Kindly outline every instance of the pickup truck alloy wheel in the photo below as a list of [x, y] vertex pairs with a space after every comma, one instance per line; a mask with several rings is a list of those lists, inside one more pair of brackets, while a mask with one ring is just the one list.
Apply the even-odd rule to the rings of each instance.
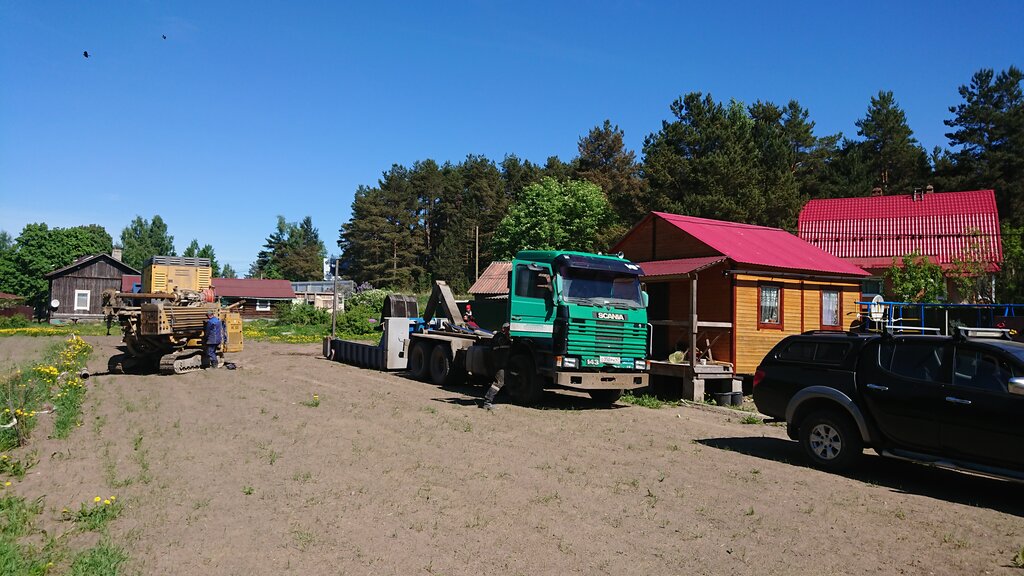
[[863, 442], [849, 417], [838, 411], [829, 409], [817, 411], [805, 418], [800, 427], [800, 441], [808, 455], [816, 466], [828, 470], [842, 470], [851, 467], [863, 451]]

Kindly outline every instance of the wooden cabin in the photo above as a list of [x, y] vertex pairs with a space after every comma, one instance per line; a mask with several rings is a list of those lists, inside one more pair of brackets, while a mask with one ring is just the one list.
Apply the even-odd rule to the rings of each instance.
[[211, 285], [217, 298], [226, 306], [244, 300], [239, 310], [243, 319], [272, 318], [277, 317], [277, 309], [281, 304], [293, 302], [296, 295], [289, 280], [245, 278], [241, 279], [214, 278]]
[[653, 360], [664, 360], [676, 349], [694, 350], [716, 366], [731, 365], [734, 375], [752, 375], [767, 352], [785, 336], [811, 330], [847, 330], [856, 324], [861, 281], [869, 273], [818, 248], [781, 229], [654, 212], [631, 229], [613, 249], [641, 266], [649, 298], [649, 320], [654, 327]]
[[[46, 274], [45, 278], [49, 281], [50, 319], [59, 321], [100, 320], [104, 318], [102, 310], [102, 292], [106, 289], [120, 290], [123, 275], [139, 275], [138, 271], [124, 263], [114, 256], [106, 254], [84, 256], [69, 265]], [[57, 307], [51, 307], [55, 300]], [[115, 255], [119, 256], [119, 251], [115, 250]]]

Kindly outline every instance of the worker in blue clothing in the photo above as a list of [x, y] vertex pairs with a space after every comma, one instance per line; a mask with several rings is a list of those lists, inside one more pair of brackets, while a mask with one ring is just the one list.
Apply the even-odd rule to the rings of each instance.
[[217, 368], [219, 363], [217, 353], [218, 348], [224, 340], [224, 331], [223, 324], [212, 309], [208, 309], [206, 313], [207, 320], [204, 325], [204, 342], [206, 361], [205, 363], [207, 368]]

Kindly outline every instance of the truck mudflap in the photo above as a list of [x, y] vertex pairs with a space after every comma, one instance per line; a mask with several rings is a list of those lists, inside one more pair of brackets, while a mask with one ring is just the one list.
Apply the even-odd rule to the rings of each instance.
[[554, 371], [554, 384], [564, 388], [586, 391], [597, 390], [630, 390], [648, 386], [649, 375], [645, 372], [590, 372]]

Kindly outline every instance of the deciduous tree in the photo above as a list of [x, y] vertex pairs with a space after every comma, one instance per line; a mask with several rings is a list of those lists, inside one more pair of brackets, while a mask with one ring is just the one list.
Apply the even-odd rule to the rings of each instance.
[[120, 242], [123, 250], [122, 261], [134, 268], [141, 270], [145, 261], [149, 258], [156, 255], [173, 256], [177, 255], [174, 247], [173, 236], [168, 233], [168, 229], [166, 224], [159, 215], [154, 215], [151, 222], [138, 215], [121, 233]]

